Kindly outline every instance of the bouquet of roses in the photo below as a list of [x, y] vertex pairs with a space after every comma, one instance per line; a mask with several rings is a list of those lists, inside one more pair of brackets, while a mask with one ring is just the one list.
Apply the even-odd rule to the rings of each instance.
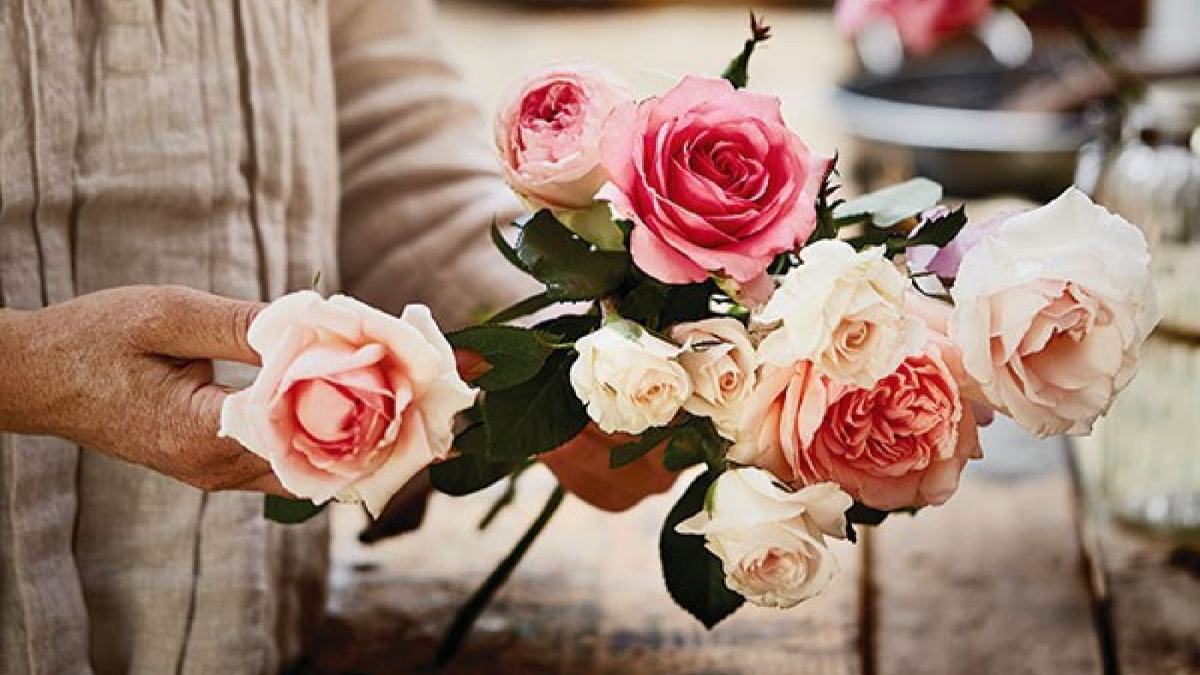
[[[520, 82], [497, 116], [495, 139], [507, 179], [535, 212], [515, 225], [515, 242], [494, 226], [493, 242], [507, 262], [542, 283], [545, 290], [470, 328], [442, 336], [423, 307], [395, 319], [343, 297], [298, 293], [269, 306], [251, 328], [250, 343], [264, 355], [264, 368], [253, 388], [229, 398], [224, 431], [270, 459], [286, 488], [317, 503], [333, 498], [362, 501], [373, 515], [411, 475], [430, 463], [434, 486], [453, 495], [475, 492], [513, 475], [592, 426], [625, 437], [610, 450], [611, 468], [659, 457], [672, 473], [700, 467], [666, 519], [660, 540], [664, 580], [673, 599], [710, 628], [744, 603], [787, 608], [821, 592], [837, 570], [828, 540], [856, 537], [852, 525], [943, 503], [953, 495], [965, 463], [981, 456], [977, 428], [999, 411], [1037, 434], [1085, 434], [1135, 373], [1140, 345], [1157, 321], [1146, 243], [1138, 229], [1073, 189], [1044, 207], [968, 225], [964, 210], [940, 207], [941, 187], [921, 178], [847, 201], [835, 198], [834, 160], [816, 156], [784, 122], [777, 97], [745, 90], [748, 60], [769, 32], [755, 21], [752, 36], [721, 78], [688, 76], [661, 94], [637, 101], [616, 77], [593, 65], [551, 67]], [[563, 498], [559, 488], [527, 535], [460, 614], [441, 653], [447, 657]], [[456, 372], [451, 346], [475, 354], [471, 389]], [[561, 302], [568, 309], [536, 323], [524, 318]]]

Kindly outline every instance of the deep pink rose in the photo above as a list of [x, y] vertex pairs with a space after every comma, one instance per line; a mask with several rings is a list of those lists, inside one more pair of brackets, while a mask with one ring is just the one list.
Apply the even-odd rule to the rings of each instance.
[[591, 205], [596, 192], [607, 179], [601, 164], [600, 142], [604, 123], [616, 106], [632, 101], [626, 86], [614, 76], [597, 67], [585, 64], [569, 64], [549, 68], [528, 77], [515, 85], [501, 104], [494, 126], [494, 139], [504, 173], [511, 186], [535, 207], [557, 209], [584, 209]]
[[445, 458], [451, 448], [454, 415], [473, 404], [475, 393], [458, 375], [452, 350], [424, 306], [410, 305], [398, 319], [342, 295], [326, 300], [312, 291], [288, 294], [262, 310], [247, 333], [250, 346], [263, 357], [263, 367], [252, 386], [227, 398], [222, 411], [220, 434], [240, 441], [247, 449], [268, 460], [283, 486], [296, 495], [320, 503], [332, 498], [363, 502], [377, 516], [390, 497], [417, 472], [436, 459]]
[[617, 214], [634, 222], [631, 238], [632, 258], [643, 271], [661, 281], [674, 284], [700, 282], [714, 272], [744, 283], [758, 279], [777, 254], [799, 247], [815, 227], [815, 198], [829, 160], [813, 156], [803, 142], [785, 127], [778, 98], [736, 89], [723, 79], [688, 76], [664, 95], [618, 109], [612, 116], [604, 134], [603, 161], [612, 181], [597, 196], [610, 201]]
[[835, 6], [835, 21], [840, 32], [854, 36], [871, 23], [882, 20], [891, 22], [896, 28], [905, 47], [916, 54], [927, 54], [946, 38], [961, 31], [968, 30], [981, 23], [991, 11], [993, 0], [838, 0]]
[[[906, 358], [895, 370], [868, 388], [834, 384], [806, 360], [789, 367], [767, 367], [741, 421], [739, 440], [730, 453], [731, 459], [763, 467], [796, 487], [832, 481], [863, 504], [884, 510], [944, 503], [956, 490], [960, 473], [969, 459], [980, 455], [974, 408], [964, 399], [959, 383], [965, 379], [959, 351], [943, 333], [930, 326], [925, 349]], [[921, 307], [917, 315], [929, 314], [944, 324], [945, 309]]]

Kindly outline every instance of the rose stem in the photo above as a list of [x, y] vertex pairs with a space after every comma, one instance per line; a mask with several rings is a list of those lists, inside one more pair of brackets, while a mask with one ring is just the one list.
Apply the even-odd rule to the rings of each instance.
[[446, 632], [435, 656], [434, 667], [442, 667], [451, 661], [456, 654], [461, 644], [482, 612], [487, 607], [497, 591], [505, 583], [560, 505], [566, 493], [560, 484], [553, 491], [540, 513], [510, 552], [498, 565], [464, 605], [458, 610], [452, 623]]

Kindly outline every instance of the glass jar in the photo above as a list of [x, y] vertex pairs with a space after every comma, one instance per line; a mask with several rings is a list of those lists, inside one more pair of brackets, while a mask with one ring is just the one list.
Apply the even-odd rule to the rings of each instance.
[[1103, 508], [1122, 523], [1184, 543], [1200, 546], [1200, 78], [1156, 83], [1149, 88], [1143, 101], [1130, 111], [1115, 147], [1106, 152], [1092, 190], [1097, 201], [1144, 229], [1151, 246], [1152, 268], [1164, 319], [1143, 349], [1139, 372], [1102, 421], [1084, 452], [1092, 455], [1091, 481]]

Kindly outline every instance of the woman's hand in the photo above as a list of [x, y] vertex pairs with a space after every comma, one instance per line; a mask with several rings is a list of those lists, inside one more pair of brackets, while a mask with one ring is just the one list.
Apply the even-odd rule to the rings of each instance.
[[234, 441], [217, 437], [221, 405], [227, 393], [213, 382], [213, 359], [258, 364], [258, 355], [247, 345], [246, 333], [261, 305], [228, 299], [181, 287], [137, 286], [101, 291], [35, 311], [0, 311], [0, 428], [4, 432], [57, 435], [108, 455], [149, 468], [204, 490], [240, 489], [287, 495], [267, 464]]

